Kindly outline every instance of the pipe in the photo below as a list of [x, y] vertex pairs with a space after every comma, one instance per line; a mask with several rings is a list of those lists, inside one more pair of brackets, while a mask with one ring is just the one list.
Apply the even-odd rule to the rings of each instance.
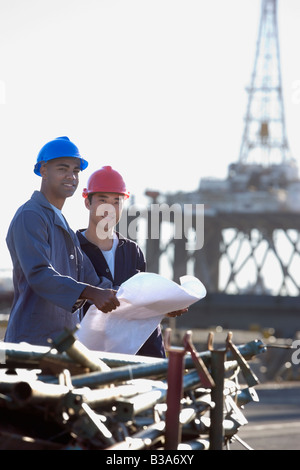
[[[106, 372], [92, 372], [88, 374], [72, 375], [72, 383], [74, 387], [97, 387], [119, 382], [127, 381], [140, 378], [153, 377], [166, 377], [168, 368], [169, 359], [164, 359], [156, 363], [128, 365], [126, 366], [116, 368]], [[194, 369], [194, 364], [191, 358], [189, 356], [190, 361], [184, 361], [184, 368], [190, 369]], [[237, 363], [236, 361], [228, 361], [232, 368], [236, 367]], [[55, 383], [58, 379], [54, 378], [48, 380]], [[198, 381], [200, 385], [200, 380], [198, 375]], [[210, 352], [209, 357], [210, 359]]]
[[148, 426], [146, 429], [132, 435], [125, 440], [107, 448], [104, 450], [112, 450], [116, 451], [125, 450], [140, 450], [149, 448], [158, 442], [163, 437], [165, 426], [165, 421], [161, 421]]
[[210, 431], [210, 450], [222, 450], [223, 444], [223, 436], [224, 432], [223, 427], [224, 394], [224, 374], [225, 372], [224, 363], [226, 351], [224, 350], [217, 351], [216, 349], [211, 352], [211, 373], [213, 378], [215, 382], [215, 387], [211, 391], [211, 398], [215, 405], [210, 411], [211, 420]]
[[165, 450], [176, 450], [181, 439], [181, 425], [179, 421], [179, 418], [181, 406], [181, 401], [183, 393], [184, 356], [186, 352], [185, 350], [181, 350], [174, 348], [169, 348], [169, 362], [167, 378], [168, 387], [166, 400], [167, 402], [166, 418], [165, 441]]
[[[21, 368], [24, 367], [38, 367], [43, 359], [48, 357], [55, 363], [65, 362], [67, 364], [74, 364], [74, 361], [65, 353], [60, 354], [49, 347], [23, 344], [0, 342], [0, 366], [8, 366]], [[168, 359], [161, 359], [115, 353], [110, 353], [95, 351], [95, 355], [110, 367], [123, 367], [127, 365], [157, 365], [167, 364]], [[243, 345], [238, 346], [238, 349], [246, 360], [252, 359], [253, 357], [266, 351], [267, 347], [263, 344], [261, 340], [255, 340]], [[211, 355], [210, 351], [205, 351], [198, 354], [207, 366], [209, 363]], [[185, 368], [195, 368], [193, 361], [190, 355], [185, 355]], [[234, 359], [230, 351], [227, 351], [227, 359], [230, 360]], [[161, 367], [166, 371], [167, 365]]]
[[111, 369], [95, 354], [95, 352], [90, 350], [74, 336], [73, 332], [65, 328], [64, 330], [58, 337], [51, 341], [52, 345], [57, 351], [61, 353], [65, 351], [73, 361], [92, 371], [107, 371]]

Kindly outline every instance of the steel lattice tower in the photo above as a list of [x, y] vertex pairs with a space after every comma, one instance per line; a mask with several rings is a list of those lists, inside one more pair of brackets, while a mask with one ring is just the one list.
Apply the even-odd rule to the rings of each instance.
[[248, 90], [249, 95], [243, 136], [240, 150], [239, 163], [243, 164], [255, 162], [266, 165], [283, 162], [290, 158], [286, 133], [282, 87], [277, 18], [277, 0], [263, 0], [259, 30], [254, 65], [250, 86]]
[[[199, 190], [189, 193], [179, 193], [165, 196], [165, 201], [169, 204], [203, 203], [206, 209], [205, 214], [204, 247], [200, 250], [193, 249], [192, 240], [188, 251], [185, 247], [186, 240], [172, 239], [165, 243], [156, 239], [156, 245], [149, 238], [147, 249], [149, 270], [158, 268], [161, 255], [169, 259], [175, 282], [187, 271], [201, 279], [210, 293], [298, 296], [300, 292], [299, 270], [300, 266], [300, 184], [296, 162], [291, 158], [287, 140], [282, 87], [277, 18], [277, 0], [262, 0], [261, 14], [253, 70], [249, 86], [244, 128], [239, 155], [236, 162], [230, 164], [227, 179], [201, 178]], [[191, 224], [191, 240], [197, 235], [195, 224]], [[174, 233], [176, 233], [176, 222], [174, 221]]]

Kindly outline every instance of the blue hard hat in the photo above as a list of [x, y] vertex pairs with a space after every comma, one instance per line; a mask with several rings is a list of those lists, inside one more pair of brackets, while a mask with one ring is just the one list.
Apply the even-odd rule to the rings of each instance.
[[63, 157], [74, 157], [80, 159], [80, 167], [81, 171], [87, 168], [88, 164], [86, 160], [82, 158], [76, 145], [70, 141], [69, 137], [63, 136], [50, 141], [44, 145], [38, 154], [36, 163], [34, 169], [34, 173], [41, 176], [40, 171], [41, 163], [46, 162], [53, 159]]

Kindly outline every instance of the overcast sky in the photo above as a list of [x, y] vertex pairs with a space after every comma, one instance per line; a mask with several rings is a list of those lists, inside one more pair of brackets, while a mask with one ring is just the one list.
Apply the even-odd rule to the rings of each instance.
[[[10, 268], [11, 264], [5, 241], [8, 226], [17, 208], [29, 198], [34, 190], [40, 188], [40, 178], [33, 173], [37, 153], [46, 142], [56, 137], [66, 135], [78, 146], [81, 153], [90, 163], [88, 169], [80, 174], [80, 185], [75, 195], [66, 202], [63, 210], [73, 229], [86, 227], [87, 213], [80, 195], [89, 175], [103, 165], [111, 165], [123, 174], [129, 190], [139, 200], [147, 187], [164, 192], [196, 190], [202, 176], [226, 177], [228, 164], [238, 159], [247, 101], [246, 87], [250, 81], [260, 18], [261, 0], [0, 0], [0, 150], [2, 166], [1, 181], [0, 268]], [[278, 18], [283, 87], [288, 138], [292, 154], [300, 162], [300, 64], [299, 55], [300, 33], [300, 0], [278, 0], [279, 10]]]

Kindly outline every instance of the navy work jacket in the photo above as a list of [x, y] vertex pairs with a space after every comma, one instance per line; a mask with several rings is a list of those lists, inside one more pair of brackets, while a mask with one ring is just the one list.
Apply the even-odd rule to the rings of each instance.
[[107, 281], [103, 283], [98, 277], [89, 259], [82, 251], [76, 235], [60, 218], [55, 212], [43, 194], [39, 191], [35, 191], [30, 200], [19, 208], [11, 222], [7, 235], [6, 240], [13, 264], [13, 275], [14, 297], [4, 341], [18, 343], [22, 341], [37, 345], [49, 345], [48, 338], [55, 339], [65, 328], [73, 330], [80, 321], [81, 308], [86, 300], [78, 300], [82, 292], [88, 284], [100, 287], [111, 287]]
[[[82, 249], [90, 259], [99, 277], [105, 277], [113, 283], [113, 288], [117, 290], [121, 284], [131, 277], [139, 272], [143, 272], [147, 269], [144, 255], [138, 244], [118, 233], [117, 234], [119, 240], [115, 255], [115, 272], [113, 278], [104, 256], [99, 248], [94, 244], [88, 241], [82, 233], [86, 230], [83, 229], [76, 232]], [[165, 352], [160, 327], [157, 327], [137, 353], [139, 355], [165, 358]]]

